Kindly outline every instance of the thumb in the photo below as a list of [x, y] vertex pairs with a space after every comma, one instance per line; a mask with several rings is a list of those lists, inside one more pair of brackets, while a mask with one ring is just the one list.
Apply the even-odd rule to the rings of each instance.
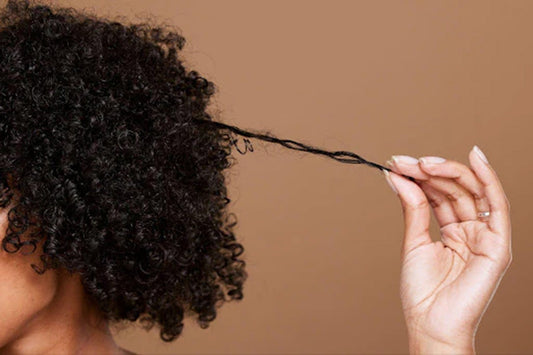
[[404, 256], [412, 250], [418, 247], [432, 242], [429, 232], [431, 214], [429, 201], [421, 188], [415, 183], [393, 172], [382, 170], [389, 184], [400, 198], [405, 224], [403, 246], [402, 251]]

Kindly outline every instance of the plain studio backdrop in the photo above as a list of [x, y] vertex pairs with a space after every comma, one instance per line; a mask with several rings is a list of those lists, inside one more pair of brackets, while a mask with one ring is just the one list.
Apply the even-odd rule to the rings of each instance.
[[[533, 1], [270, 1], [71, 0], [54, 3], [93, 10], [100, 16], [124, 15], [133, 21], [151, 15], [180, 29], [187, 42], [181, 54], [188, 69], [195, 69], [219, 87], [209, 107], [221, 121], [247, 129], [269, 130], [273, 134], [331, 150], [349, 150], [383, 165], [394, 153], [416, 156], [436, 155], [468, 164], [468, 152], [475, 143], [481, 147], [500, 177], [512, 207], [513, 261], [478, 329], [477, 346], [478, 353], [532, 353], [533, 237], [530, 226], [532, 197], [533, 41]], [[234, 152], [238, 162], [227, 173], [231, 209], [237, 216], [236, 237], [244, 246], [248, 272], [243, 301], [224, 304], [208, 329], [202, 329], [191, 319], [186, 320], [183, 334], [171, 345], [162, 342], [155, 327], [150, 333], [134, 327], [114, 333], [120, 346], [145, 354], [216, 353], [254, 354], [321, 353], [404, 353], [409, 350], [399, 296], [400, 248], [403, 235], [403, 219], [399, 202], [379, 170], [361, 165], [351, 165], [252, 139], [255, 151], [244, 155]], [[440, 237], [433, 219], [433, 239]]]

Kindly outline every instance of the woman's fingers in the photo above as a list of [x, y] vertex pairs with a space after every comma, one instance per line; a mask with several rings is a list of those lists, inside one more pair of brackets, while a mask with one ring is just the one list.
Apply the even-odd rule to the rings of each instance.
[[425, 193], [431, 206], [432, 206], [435, 217], [440, 227], [445, 226], [452, 223], [457, 223], [461, 221], [455, 212], [455, 210], [450, 200], [441, 192], [430, 185], [423, 180], [419, 185]]
[[[477, 212], [488, 211], [492, 214], [487, 218], [481, 219], [487, 221], [490, 229], [503, 235], [510, 235], [510, 205], [502, 186], [495, 172], [492, 168], [477, 151], [477, 146], [469, 154], [471, 168], [456, 161], [435, 157], [423, 157], [419, 159], [400, 155], [395, 156], [391, 168], [394, 172], [411, 176], [417, 179], [424, 191], [429, 190], [425, 186], [429, 186], [446, 196], [454, 208], [455, 215], [461, 220], [478, 220]], [[449, 211], [449, 205], [443, 205], [444, 201], [434, 194], [428, 197], [432, 206], [443, 206], [435, 210], [436, 218], [441, 221], [453, 221], [453, 217]]]
[[486, 157], [476, 145], [469, 154], [470, 163], [472, 167], [484, 188], [484, 192], [488, 202], [490, 214], [488, 220], [490, 229], [494, 232], [506, 237], [510, 242], [511, 233], [510, 210], [510, 203], [504, 191], [500, 181], [495, 172], [488, 162]]
[[430, 224], [430, 206], [425, 194], [417, 184], [393, 172], [382, 170], [391, 186], [397, 193], [400, 199], [404, 216], [405, 226], [403, 245], [403, 256], [418, 247], [432, 242], [429, 232]]
[[[488, 200], [485, 194], [485, 190], [481, 182], [476, 176], [475, 172], [465, 165], [455, 161], [437, 157], [422, 157], [418, 160], [419, 164], [413, 164], [416, 160], [412, 157], [400, 156], [395, 156], [393, 167], [396, 167], [395, 171], [418, 178], [423, 182], [425, 186], [431, 186], [435, 190], [446, 196], [453, 206], [455, 212], [455, 216], [461, 221], [478, 220], [477, 212], [490, 210]], [[443, 215], [440, 211], [435, 211], [437, 219], [441, 221], [454, 221], [451, 215]], [[436, 203], [432, 203], [432, 205], [442, 205], [442, 199], [437, 199]], [[448, 211], [449, 209], [445, 207], [440, 210]], [[447, 225], [442, 223], [441, 227]]]
[[393, 170], [405, 175], [413, 177], [418, 180], [428, 180], [431, 176], [429, 175], [420, 168], [418, 159], [410, 156], [404, 155], [393, 155], [390, 161], [387, 161], [387, 165], [389, 165]]
[[456, 182], [447, 178], [435, 177], [427, 180], [425, 183], [441, 193], [451, 204], [459, 221], [477, 220], [477, 208], [473, 196], [470, 191], [469, 191]]
[[414, 177], [418, 180], [418, 184], [426, 194], [440, 227], [442, 227], [448, 224], [462, 221], [476, 219], [477, 217], [473, 199], [465, 189], [460, 187], [457, 183], [449, 179], [431, 175], [421, 169], [418, 159], [409, 156], [401, 155], [397, 155], [392, 157], [391, 161], [387, 163], [392, 169], [395, 172]]
[[[422, 157], [420, 160], [420, 166], [423, 171], [429, 175], [442, 178], [434, 180], [433, 186], [444, 192], [450, 192], [449, 198], [456, 201], [456, 207], [463, 211], [457, 213], [464, 220], [477, 220], [477, 212], [489, 210], [489, 203], [483, 185], [476, 175], [474, 171], [467, 166], [458, 162], [451, 160], [445, 160], [437, 163], [434, 157]], [[461, 187], [460, 191], [455, 191], [450, 182], [443, 183], [448, 186], [437, 186], [442, 184], [443, 178], [446, 178], [451, 179]], [[468, 200], [469, 198], [468, 206], [461, 207], [461, 196], [463, 201], [467, 201], [464, 195], [467, 191], [469, 193]], [[471, 207], [474, 202], [474, 208]]]

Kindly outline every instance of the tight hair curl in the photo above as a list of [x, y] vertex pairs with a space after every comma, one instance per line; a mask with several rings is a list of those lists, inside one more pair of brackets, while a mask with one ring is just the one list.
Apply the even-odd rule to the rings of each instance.
[[195, 72], [186, 70], [176, 56], [186, 41], [179, 34], [141, 24], [128, 26], [68, 8], [59, 8], [28, 1], [9, 1], [0, 14], [0, 144], [1, 206], [9, 209], [9, 225], [1, 246], [6, 252], [33, 253], [42, 244], [41, 265], [31, 265], [39, 274], [57, 266], [81, 275], [84, 288], [108, 320], [140, 320], [147, 329], [158, 323], [163, 341], [172, 341], [181, 333], [185, 314], [197, 314], [200, 326], [205, 329], [217, 315], [216, 307], [228, 300], [241, 299], [246, 276], [245, 261], [239, 258], [244, 250], [232, 231], [237, 218], [225, 208], [229, 201], [222, 171], [232, 165], [230, 135], [192, 123], [195, 118], [210, 119], [205, 109], [215, 85]]
[[32, 254], [41, 245], [40, 265], [30, 264], [38, 274], [60, 267], [80, 275], [85, 291], [109, 321], [139, 321], [148, 330], [158, 323], [161, 340], [169, 342], [181, 335], [185, 315], [197, 315], [197, 323], [204, 329], [216, 318], [217, 310], [224, 302], [243, 299], [243, 284], [247, 277], [242, 245], [236, 241], [233, 229], [237, 222], [235, 214], [229, 213], [224, 171], [233, 165], [232, 146], [241, 154], [254, 150], [249, 139], [245, 138], [245, 150], [238, 149], [236, 134], [282, 145], [287, 148], [326, 156], [344, 163], [363, 164], [383, 170], [389, 169], [346, 151], [329, 151], [287, 139], [280, 139], [265, 132], [251, 132], [213, 120], [206, 108], [216, 86], [194, 70], [187, 70], [178, 55], [186, 39], [168, 26], [145, 23], [127, 25], [86, 12], [27, 0], [9, 0], [0, 13], [0, 207], [8, 209], [8, 226], [1, 245], [6, 252]]

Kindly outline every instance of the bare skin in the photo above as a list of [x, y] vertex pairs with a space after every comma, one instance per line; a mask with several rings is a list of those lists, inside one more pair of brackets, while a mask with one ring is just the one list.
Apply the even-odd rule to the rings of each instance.
[[[115, 345], [108, 324], [96, 306], [87, 299], [78, 274], [70, 274], [62, 269], [48, 270], [42, 275], [38, 275], [30, 266], [31, 262], [39, 265], [38, 254], [24, 255], [20, 253], [8, 253], [0, 247], [0, 306], [2, 316], [0, 320], [0, 353], [9, 355], [40, 354], [134, 354]], [[0, 210], [0, 241], [4, 237], [7, 226], [7, 215], [9, 208]]]
[[[405, 156], [394, 156], [389, 164], [394, 173], [385, 174], [400, 198], [404, 216], [405, 228], [401, 255], [402, 261], [400, 296], [409, 337], [410, 353], [436, 353], [475, 354], [475, 336], [479, 323], [512, 259], [511, 241], [510, 205], [495, 171], [474, 148], [469, 154], [471, 168], [456, 161], [442, 159], [433, 163], [426, 157], [418, 159]], [[440, 225], [441, 240], [433, 242], [429, 233], [431, 209]], [[490, 217], [478, 217], [478, 211], [490, 211]], [[412, 182], [396, 173], [414, 177], [418, 183]]]
[[103, 319], [97, 308], [89, 304], [85, 298], [78, 275], [68, 275], [64, 272], [60, 272], [59, 281], [57, 292], [49, 303], [39, 311], [34, 313], [14, 334], [13, 338], [0, 349], [3, 354], [109, 354], [120, 355], [133, 353], [119, 347], [115, 344], [108, 327], [108, 323]]

